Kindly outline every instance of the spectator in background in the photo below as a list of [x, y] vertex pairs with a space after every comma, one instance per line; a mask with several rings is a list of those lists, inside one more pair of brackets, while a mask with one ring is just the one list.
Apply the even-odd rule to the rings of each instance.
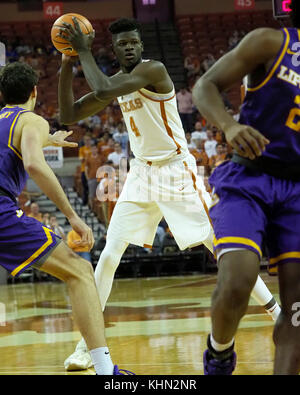
[[86, 156], [91, 153], [91, 149], [92, 141], [90, 134], [86, 134], [83, 138], [84, 144], [79, 149], [79, 158], [81, 161], [81, 179], [83, 190], [83, 194], [82, 198], [83, 202], [83, 205], [86, 205], [88, 202], [88, 185], [85, 172], [85, 166]]
[[184, 61], [184, 67], [187, 73], [187, 77], [189, 78], [200, 74], [201, 66], [201, 65], [200, 61], [198, 57], [193, 55], [189, 55], [191, 56], [187, 56]]
[[214, 167], [218, 166], [220, 164], [225, 161], [227, 153], [228, 152], [223, 152], [225, 151], [222, 143], [218, 143], [216, 146], [216, 155], [212, 155], [209, 159], [209, 166], [213, 168]]
[[229, 51], [236, 47], [240, 40], [240, 35], [238, 31], [236, 30], [235, 30], [228, 40], [228, 49]]
[[96, 176], [98, 168], [102, 166], [104, 163], [103, 158], [99, 153], [98, 148], [96, 144], [91, 145], [91, 153], [86, 156], [85, 167], [85, 171], [88, 184], [88, 199], [89, 205], [92, 209], [93, 205], [93, 201], [96, 195], [96, 191], [98, 184], [98, 182]]
[[203, 142], [201, 137], [194, 134], [194, 135], [192, 138], [195, 148], [193, 148], [189, 150], [191, 154], [195, 157], [197, 166], [207, 166], [209, 162], [208, 156], [207, 155], [204, 151], [202, 147], [203, 147]]
[[195, 145], [193, 141], [192, 142], [191, 134], [190, 132], [186, 132], [185, 135], [187, 142], [188, 149], [196, 148], [195, 147]]
[[114, 152], [110, 153], [107, 158], [108, 161], [112, 161], [115, 168], [117, 168], [120, 164], [122, 158], [127, 158], [123, 152], [120, 144], [121, 143], [115, 142], [114, 147]]
[[103, 126], [106, 129], [111, 133], [109, 134], [113, 134], [118, 130], [116, 129], [117, 121], [112, 113], [105, 122]]
[[27, 55], [31, 53], [32, 52], [32, 48], [27, 44], [24, 42], [19, 40], [19, 42], [17, 46], [16, 47], [16, 51], [18, 54], [19, 55]]
[[13, 62], [17, 61], [19, 56], [17, 52], [13, 47], [13, 46], [9, 44], [9, 45], [6, 46], [6, 58], [8, 62]]
[[100, 116], [102, 124], [104, 124], [108, 121], [109, 117], [113, 115], [113, 106], [110, 105], [105, 108], [105, 109], [101, 111]]
[[204, 149], [208, 157], [209, 158], [210, 158], [214, 155], [217, 155], [216, 148], [217, 142], [214, 138], [213, 132], [211, 130], [207, 130], [207, 139], [204, 144]]
[[93, 137], [94, 141], [96, 141], [102, 137], [103, 133], [101, 125], [97, 125], [93, 126], [93, 127], [91, 131], [92, 135], [92, 139]]
[[44, 213], [42, 216], [42, 221], [44, 225], [48, 227], [50, 223], [50, 214], [48, 213]]
[[203, 142], [207, 139], [207, 135], [206, 131], [203, 130], [202, 124], [199, 120], [195, 125], [195, 130], [191, 133], [192, 141], [196, 135], [198, 139], [199, 137]]
[[100, 47], [97, 54], [96, 55], [95, 60], [102, 72], [108, 75], [110, 72], [110, 57], [109, 57], [107, 49], [104, 47]]
[[172, 233], [169, 228], [168, 226], [166, 229], [166, 232], [163, 238], [162, 245], [162, 253], [167, 253], [165, 254], [172, 253], [179, 251], [179, 248], [176, 242]]
[[178, 109], [179, 113], [182, 123], [185, 132], [191, 132], [193, 128], [194, 111], [194, 107], [191, 92], [185, 88], [181, 88], [179, 92], [177, 93], [176, 98], [177, 96]]
[[101, 120], [99, 116], [95, 114], [95, 115], [88, 117], [85, 119], [78, 122], [78, 125], [82, 125], [88, 127], [89, 129], [93, 129], [94, 127], [102, 125], [101, 124]]
[[88, 261], [91, 262], [91, 254], [90, 254], [88, 246], [82, 246], [81, 243], [81, 236], [76, 232], [73, 229], [68, 233], [67, 238], [67, 245], [77, 254]]
[[34, 218], [40, 222], [43, 222], [43, 217], [41, 212], [40, 214], [39, 207], [38, 203], [34, 202], [32, 202], [30, 208], [30, 214], [29, 212], [28, 217]]
[[48, 226], [53, 232], [64, 240], [66, 240], [66, 236], [64, 230], [58, 223], [57, 218], [55, 214], [50, 215], [49, 226]]
[[212, 192], [212, 190], [208, 180], [209, 178], [210, 177], [206, 176], [204, 178], [204, 184], [207, 192], [211, 194]]
[[204, 71], [205, 72], [209, 70], [216, 61], [216, 60], [212, 54], [208, 54], [205, 59], [204, 59], [202, 63], [202, 67]]
[[[113, 152], [114, 152], [114, 148], [115, 142], [113, 138], [112, 137], [109, 137], [107, 143], [108, 144], [101, 145], [99, 151], [99, 152], [103, 159], [103, 161], [107, 161], [108, 155]], [[110, 134], [108, 135], [110, 136]]]
[[128, 133], [125, 126], [124, 122], [119, 122], [117, 125], [117, 131], [113, 134], [113, 138], [115, 142], [118, 142], [121, 146], [122, 150], [126, 157], [128, 157], [129, 139]]
[[108, 142], [108, 141], [110, 137], [111, 137], [109, 132], [106, 130], [103, 135], [99, 140], [97, 144], [98, 149], [99, 153], [101, 152], [101, 148], [109, 143]]
[[166, 229], [165, 222], [163, 219], [158, 225], [156, 233], [158, 235], [160, 243], [160, 245], [162, 245], [164, 237], [166, 233], [165, 227]]

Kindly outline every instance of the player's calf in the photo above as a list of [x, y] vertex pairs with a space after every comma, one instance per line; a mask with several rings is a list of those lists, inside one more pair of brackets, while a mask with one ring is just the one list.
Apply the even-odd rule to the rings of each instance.
[[236, 364], [236, 355], [233, 349], [234, 345], [234, 338], [240, 320], [245, 313], [247, 308], [251, 292], [257, 279], [259, 268], [259, 262], [256, 254], [246, 250], [230, 252], [223, 255], [219, 261], [219, 268], [217, 285], [212, 297], [211, 320], [212, 318], [212, 332], [208, 338], [208, 348], [204, 354], [204, 372], [209, 375], [232, 374]]

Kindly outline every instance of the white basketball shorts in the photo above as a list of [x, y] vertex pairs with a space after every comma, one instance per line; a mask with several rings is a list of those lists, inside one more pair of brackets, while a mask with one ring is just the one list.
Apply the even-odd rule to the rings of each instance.
[[107, 234], [107, 239], [121, 240], [136, 245], [150, 247], [153, 243], [159, 222], [164, 217], [178, 245], [181, 250], [198, 245], [208, 238], [212, 230], [207, 208], [210, 204], [211, 198], [204, 185], [202, 177], [196, 176], [197, 172], [195, 158], [189, 154], [183, 159], [159, 163], [147, 164], [142, 161], [135, 159], [131, 161], [129, 172], [122, 191], [113, 212]]

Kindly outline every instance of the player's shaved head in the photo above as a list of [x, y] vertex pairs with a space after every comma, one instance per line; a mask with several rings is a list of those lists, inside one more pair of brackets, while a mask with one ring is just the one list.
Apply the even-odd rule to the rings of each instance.
[[300, 28], [300, 4], [299, 0], [292, 0], [291, 3], [290, 7], [292, 11], [290, 15], [293, 26], [297, 28]]

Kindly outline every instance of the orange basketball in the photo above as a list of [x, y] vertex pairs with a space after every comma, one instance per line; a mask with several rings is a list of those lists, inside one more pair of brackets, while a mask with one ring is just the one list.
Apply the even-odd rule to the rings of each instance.
[[53, 25], [51, 31], [51, 39], [53, 44], [57, 50], [69, 56], [76, 56], [77, 52], [73, 49], [70, 43], [64, 39], [56, 35], [60, 33], [60, 29], [64, 27], [63, 22], [65, 22], [74, 25], [72, 17], [76, 17], [79, 23], [81, 29], [83, 33], [87, 34], [92, 32], [93, 28], [91, 24], [88, 19], [83, 16], [79, 14], [73, 13], [69, 13], [63, 15], [56, 20]]

